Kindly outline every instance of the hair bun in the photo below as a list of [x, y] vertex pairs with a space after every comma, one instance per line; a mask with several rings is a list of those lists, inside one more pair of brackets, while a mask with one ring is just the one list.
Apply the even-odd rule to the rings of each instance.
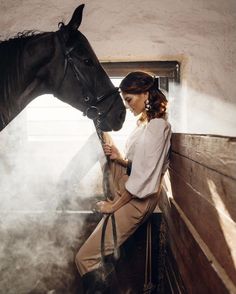
[[155, 76], [154, 75], [153, 82], [153, 86], [155, 89], [159, 89], [160, 83], [159, 82], [159, 78]]

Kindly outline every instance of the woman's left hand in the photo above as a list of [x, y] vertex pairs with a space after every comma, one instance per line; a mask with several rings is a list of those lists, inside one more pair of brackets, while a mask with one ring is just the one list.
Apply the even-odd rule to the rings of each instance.
[[103, 148], [105, 155], [109, 156], [111, 160], [122, 159], [122, 157], [118, 149], [115, 145], [107, 144], [109, 143], [104, 143], [103, 146]]
[[99, 201], [96, 205], [98, 209], [99, 212], [106, 214], [110, 214], [114, 212], [115, 211], [113, 207], [113, 202], [111, 201], [107, 202], [109, 201]]

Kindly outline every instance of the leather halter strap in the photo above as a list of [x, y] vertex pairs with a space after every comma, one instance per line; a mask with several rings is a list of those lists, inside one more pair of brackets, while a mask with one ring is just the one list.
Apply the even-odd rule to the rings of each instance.
[[60, 90], [61, 87], [65, 79], [67, 73], [68, 65], [70, 66], [72, 70], [77, 81], [81, 83], [86, 90], [87, 94], [87, 95], [83, 100], [85, 108], [83, 112], [83, 114], [91, 119], [95, 119], [106, 115], [106, 114], [110, 109], [112, 105], [106, 110], [106, 112], [100, 110], [99, 108], [100, 104], [114, 94], [119, 92], [119, 88], [115, 87], [102, 95], [98, 96], [95, 96], [90, 88], [87, 81], [78, 67], [75, 63], [72, 56], [73, 51], [76, 49], [76, 45], [69, 48], [66, 47], [63, 31], [66, 29], [62, 26], [58, 32], [57, 31], [57, 36], [63, 52], [65, 61], [64, 64], [64, 71], [62, 79], [58, 88], [56, 91]]

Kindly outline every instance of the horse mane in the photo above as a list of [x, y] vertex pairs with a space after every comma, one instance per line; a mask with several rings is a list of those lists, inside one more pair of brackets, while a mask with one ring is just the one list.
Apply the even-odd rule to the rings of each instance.
[[4, 40], [0, 40], [0, 44], [4, 42], [10, 42], [17, 39], [24, 39], [30, 37], [32, 37], [39, 34], [40, 34], [44, 33], [39, 31], [33, 30], [26, 30], [21, 32], [15, 33], [17, 34], [13, 36], [8, 39]]
[[[6, 50], [8, 53], [9, 54], [13, 54], [17, 52], [18, 51], [22, 51], [23, 48], [26, 43], [34, 38], [35, 38], [44, 34], [46, 33], [33, 30], [26, 30], [28, 31], [19, 32], [14, 36], [6, 40], [0, 40], [0, 55], [1, 57], [3, 53], [4, 55]], [[11, 58], [13, 57], [14, 59], [14, 56], [8, 56]]]
[[[26, 43], [27, 43], [31, 40], [39, 36], [41, 36], [46, 33], [44, 32], [40, 32], [32, 30], [31, 30], [20, 32], [6, 40], [0, 40], [0, 57], [2, 60], [0, 70], [0, 72], [2, 68], [2, 64], [7, 63], [3, 60], [7, 58], [9, 62], [10, 61], [15, 59], [15, 55], [21, 53]], [[9, 65], [9, 63], [6, 64]]]
[[14, 36], [6, 40], [0, 40], [0, 60], [1, 58], [0, 67], [0, 104], [1, 108], [6, 109], [11, 108], [11, 97], [14, 93], [15, 88], [20, 84], [24, 77], [23, 74], [23, 66], [22, 53], [24, 49], [26, 44], [31, 40], [38, 37], [38, 36], [42, 36], [46, 32], [38, 32], [31, 30], [30, 31], [26, 31], [18, 33]]

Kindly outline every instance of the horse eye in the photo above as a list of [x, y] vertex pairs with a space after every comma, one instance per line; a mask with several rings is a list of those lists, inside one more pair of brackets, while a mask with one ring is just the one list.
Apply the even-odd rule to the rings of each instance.
[[91, 59], [84, 59], [84, 63], [89, 66], [93, 65], [93, 63]]

